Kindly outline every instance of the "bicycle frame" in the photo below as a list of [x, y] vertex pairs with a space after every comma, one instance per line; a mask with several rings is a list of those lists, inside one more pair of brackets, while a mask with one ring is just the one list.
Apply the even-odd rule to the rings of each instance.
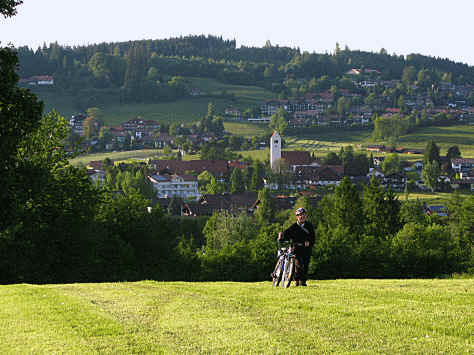
[[278, 250], [278, 259], [274, 269], [273, 273], [271, 274], [273, 282], [272, 283], [274, 287], [278, 287], [281, 282], [281, 287], [286, 288], [290, 286], [294, 273], [295, 256], [294, 251], [294, 247], [291, 243], [288, 247], [280, 247]]

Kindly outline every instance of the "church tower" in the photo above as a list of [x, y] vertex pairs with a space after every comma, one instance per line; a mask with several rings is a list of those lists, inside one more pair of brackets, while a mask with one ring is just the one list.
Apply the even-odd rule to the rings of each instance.
[[275, 131], [271, 137], [270, 140], [270, 159], [271, 167], [272, 171], [276, 172], [280, 172], [281, 150], [281, 138], [279, 134]]

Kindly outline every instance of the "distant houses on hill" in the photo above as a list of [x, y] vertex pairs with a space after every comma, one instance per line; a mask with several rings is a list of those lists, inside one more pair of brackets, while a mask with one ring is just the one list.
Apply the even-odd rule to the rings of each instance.
[[36, 86], [53, 86], [54, 84], [54, 80], [53, 76], [47, 75], [35, 75], [37, 76], [33, 76], [26, 78], [22, 78], [19, 80], [19, 84], [21, 85]]

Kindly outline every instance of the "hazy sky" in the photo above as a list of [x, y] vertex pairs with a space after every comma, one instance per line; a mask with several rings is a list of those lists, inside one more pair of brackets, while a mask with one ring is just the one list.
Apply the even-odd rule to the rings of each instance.
[[160, 39], [193, 34], [212, 34], [228, 39], [236, 39], [238, 45], [262, 47], [268, 39], [275, 45], [295, 47], [311, 52], [324, 53], [333, 51], [337, 41], [343, 49], [346, 44], [349, 48], [375, 52], [384, 47], [389, 53], [404, 54], [416, 53], [445, 58], [474, 65], [474, 0], [303, 0], [256, 0], [220, 1], [202, 0], [198, 1], [170, 0], [24, 0], [24, 4], [18, 7], [18, 15], [9, 19], [0, 18], [0, 41], [3, 46], [10, 42], [16, 46], [27, 45], [35, 49], [42, 44], [56, 41], [64, 45], [86, 44], [146, 39]]

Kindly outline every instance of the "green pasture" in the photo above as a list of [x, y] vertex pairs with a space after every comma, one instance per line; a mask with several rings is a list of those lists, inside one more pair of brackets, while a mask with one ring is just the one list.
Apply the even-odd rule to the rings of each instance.
[[194, 77], [192, 78], [186, 78], [189, 84], [193, 87], [198, 88], [206, 94], [211, 95], [220, 95], [225, 93], [234, 95], [237, 101], [235, 106], [239, 107], [243, 104], [252, 105], [257, 105], [266, 100], [276, 98], [276, 94], [257, 86], [238, 85], [226, 84], [210, 78], [198, 78]]
[[187, 98], [176, 101], [150, 104], [124, 104], [108, 105], [101, 107], [104, 113], [106, 123], [112, 125], [117, 125], [128, 120], [139, 117], [143, 119], [159, 121], [161, 123], [189, 123], [198, 121], [207, 114], [209, 102], [212, 102], [217, 112], [223, 112], [228, 105], [228, 101], [223, 99], [209, 98], [199, 97], [201, 98]]
[[160, 150], [148, 149], [142, 150], [127, 151], [115, 152], [110, 152], [98, 153], [83, 155], [74, 158], [70, 160], [70, 163], [75, 166], [82, 165], [87, 166], [90, 161], [102, 161], [108, 158], [114, 161], [128, 160], [132, 159], [139, 160], [144, 160], [148, 158], [153, 158], [159, 154]]
[[[154, 158], [158, 156], [162, 153], [162, 150], [154, 149], [146, 149], [140, 150], [114, 152], [110, 152], [98, 153], [83, 155], [70, 159], [70, 163], [75, 166], [81, 166], [79, 165], [87, 166], [90, 161], [102, 161], [108, 158], [115, 162], [129, 160], [145, 160], [149, 158]], [[262, 150], [236, 151], [235, 153], [244, 157], [250, 157], [255, 160], [255, 159], [263, 161], [269, 159], [269, 149], [267, 148]], [[182, 157], [183, 160], [193, 160], [200, 159], [199, 154], [187, 154]]]
[[262, 161], [269, 160], [270, 157], [269, 148], [264, 148], [266, 149], [259, 150], [239, 151], [236, 152], [236, 154], [240, 155], [245, 158], [251, 157], [254, 160], [258, 160]]
[[[408, 195], [408, 200], [414, 200], [418, 199], [428, 204], [435, 205], [448, 205], [452, 199], [454, 195], [453, 193], [431, 192], [410, 192]], [[469, 191], [459, 193], [459, 199], [463, 199], [471, 195]], [[400, 201], [405, 201], [406, 196], [404, 192], [398, 192], [397, 195]]]
[[[454, 145], [458, 145], [463, 157], [474, 157], [474, 125], [457, 125], [459, 126], [437, 127], [428, 127], [420, 129], [415, 132], [401, 137], [400, 142], [400, 146], [407, 148], [424, 149], [429, 140], [434, 140], [439, 147], [441, 155], [445, 155], [448, 148]], [[360, 144], [362, 148], [370, 144], [382, 144], [385, 142], [374, 142], [371, 138], [371, 131], [341, 131], [323, 132], [319, 134], [285, 137], [286, 148], [291, 149], [299, 149], [315, 151], [317, 155], [323, 155], [330, 151], [338, 151], [342, 146], [353, 145], [356, 150]], [[401, 154], [402, 159], [415, 160], [422, 158], [422, 155]]]
[[[146, 120], [155, 120], [161, 123], [181, 122], [188, 123], [197, 121], [207, 114], [208, 107], [208, 103], [212, 102], [217, 112], [223, 112], [226, 107], [230, 105], [230, 101], [222, 98], [206, 97], [200, 97], [192, 98], [190, 97], [171, 102], [149, 103], [132, 103], [128, 104], [112, 103], [97, 104], [104, 114], [103, 120], [106, 125], [118, 125], [123, 122], [139, 117]], [[50, 112], [53, 108], [68, 119], [78, 111], [73, 106], [74, 98], [69, 95], [61, 95], [46, 93], [40, 93], [38, 94], [45, 104], [45, 112]]]
[[250, 138], [254, 136], [262, 136], [267, 134], [271, 132], [267, 124], [260, 124], [240, 122], [225, 121], [224, 124], [225, 131], [230, 133], [233, 135], [244, 136], [242, 137]]
[[463, 157], [474, 157], [474, 125], [456, 125], [458, 126], [438, 127], [427, 127], [408, 135], [401, 137], [400, 144], [401, 146], [413, 148], [425, 148], [426, 144], [429, 140], [433, 140], [440, 148], [442, 156], [446, 154], [448, 148], [454, 145], [458, 145]]
[[[223, 113], [226, 107], [234, 106], [242, 110], [258, 105], [263, 101], [276, 97], [272, 92], [256, 86], [233, 85], [221, 83], [216, 80], [207, 78], [186, 78], [189, 86], [201, 89], [206, 95], [195, 97], [189, 97], [170, 102], [126, 104], [116, 103], [116, 95], [108, 97], [107, 102], [94, 105], [102, 109], [104, 114], [104, 122], [109, 125], [117, 125], [125, 121], [139, 117], [148, 120], [156, 120], [163, 123], [180, 122], [188, 123], [200, 120], [207, 112], [209, 102], [213, 103], [217, 113]], [[78, 112], [74, 104], [75, 99], [73, 95], [49, 90], [36, 90], [36, 94], [45, 103], [45, 112], [49, 112], [54, 109], [67, 118]]]
[[55, 353], [86, 354], [276, 354], [470, 354], [474, 352], [473, 334], [474, 284], [473, 279], [430, 279], [426, 280], [311, 280], [306, 288], [273, 289], [270, 282], [248, 283], [222, 282], [204, 282], [198, 283], [145, 281], [127, 283], [33, 285], [27, 284], [0, 286], [0, 349], [2, 354], [51, 354]]

